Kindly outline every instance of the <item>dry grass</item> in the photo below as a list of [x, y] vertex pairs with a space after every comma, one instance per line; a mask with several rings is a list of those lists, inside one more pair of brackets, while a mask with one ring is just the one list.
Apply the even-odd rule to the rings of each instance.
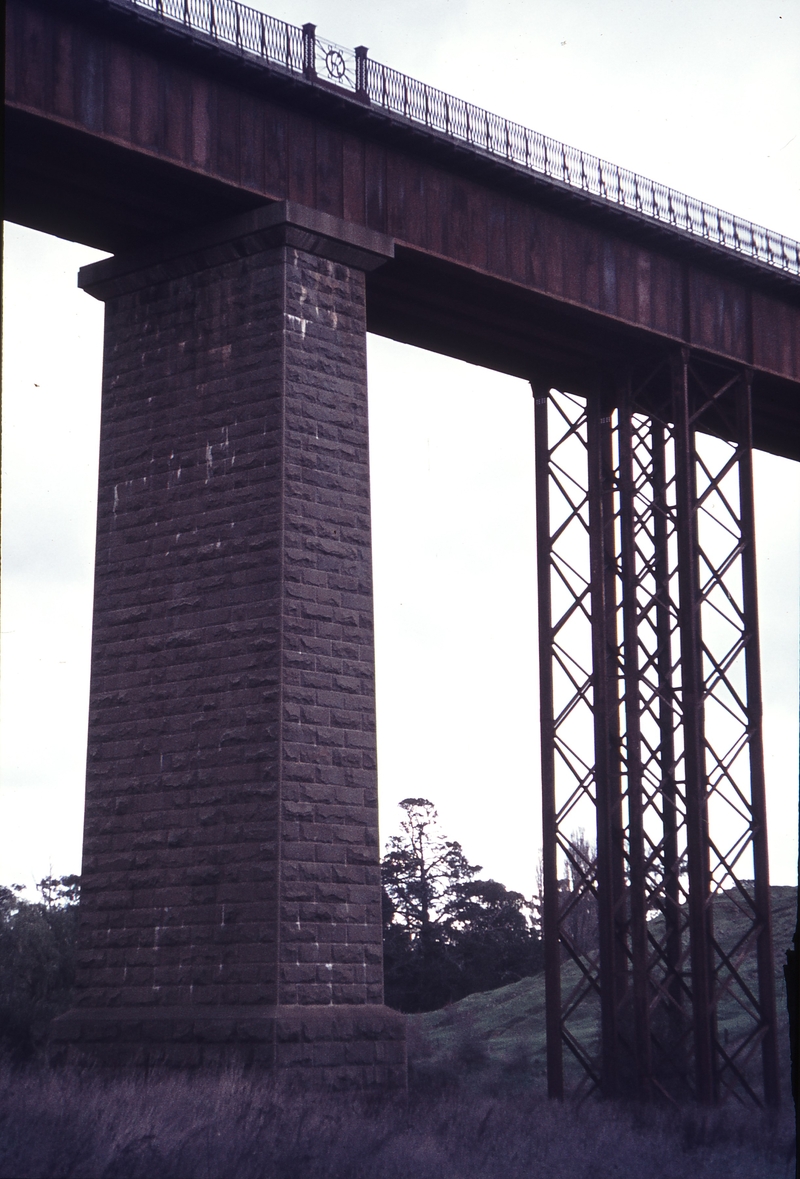
[[88, 1072], [5, 1069], [0, 1075], [0, 1175], [4, 1179], [492, 1179], [604, 1179], [616, 1176], [631, 1179], [786, 1179], [794, 1173], [793, 1115], [788, 1110], [773, 1118], [752, 1110], [730, 1109], [709, 1113], [688, 1109], [680, 1113], [587, 1103], [578, 1111], [524, 1091], [494, 1095], [455, 1085], [441, 1092], [368, 1099], [339, 1094], [298, 1094], [268, 1078], [217, 1075], [106, 1079]]

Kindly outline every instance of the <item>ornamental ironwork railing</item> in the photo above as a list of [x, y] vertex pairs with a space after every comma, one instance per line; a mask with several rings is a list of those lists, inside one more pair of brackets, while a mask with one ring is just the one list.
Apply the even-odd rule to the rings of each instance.
[[614, 204], [639, 215], [716, 244], [790, 274], [800, 276], [800, 242], [736, 216], [683, 193], [525, 127], [412, 78], [369, 58], [365, 46], [351, 50], [316, 36], [315, 25], [294, 26], [232, 0], [110, 0], [114, 6], [135, 7], [227, 45], [306, 80], [311, 85], [321, 82], [342, 88], [376, 109], [571, 188]]

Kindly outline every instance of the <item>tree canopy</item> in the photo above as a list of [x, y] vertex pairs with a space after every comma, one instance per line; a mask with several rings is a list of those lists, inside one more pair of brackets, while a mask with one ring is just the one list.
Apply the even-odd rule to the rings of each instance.
[[21, 896], [21, 885], [0, 886], [0, 1043], [15, 1060], [28, 1059], [43, 1045], [50, 1020], [68, 1006], [75, 975], [75, 951], [79, 882], [78, 876], [56, 878], [46, 877], [37, 886], [42, 901], [32, 903]]
[[386, 1003], [406, 1012], [432, 1010], [476, 992], [496, 988], [537, 972], [543, 966], [540, 939], [525, 911], [530, 908], [522, 895], [493, 880], [474, 879], [482, 866], [469, 863], [459, 842], [448, 840], [441, 831], [435, 806], [425, 798], [407, 798], [399, 804], [405, 813], [399, 833], [391, 839], [381, 865], [384, 894], [384, 958]]

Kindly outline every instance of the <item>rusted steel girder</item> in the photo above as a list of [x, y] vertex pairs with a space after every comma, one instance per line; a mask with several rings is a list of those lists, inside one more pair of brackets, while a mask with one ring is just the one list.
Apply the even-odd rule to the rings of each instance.
[[[535, 392], [544, 858], [544, 895], [549, 1092], [556, 1097], [593, 1090], [716, 1103], [731, 1095], [774, 1107], [779, 1099], [768, 878], [755, 565], [749, 373], [699, 363], [684, 349], [669, 360], [671, 396], [664, 397], [663, 371], [626, 376], [613, 393], [602, 389], [588, 400], [540, 387]], [[590, 1011], [600, 1020], [599, 1041], [586, 1036]], [[579, 824], [596, 839], [596, 855], [589, 854]]]

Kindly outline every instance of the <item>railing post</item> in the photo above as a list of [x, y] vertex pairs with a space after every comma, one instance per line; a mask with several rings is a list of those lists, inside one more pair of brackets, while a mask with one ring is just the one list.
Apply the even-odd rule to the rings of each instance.
[[303, 74], [307, 79], [311, 80], [316, 78], [316, 41], [315, 37], [316, 25], [312, 23], [307, 23], [302, 26], [302, 62]]
[[356, 80], [355, 93], [357, 98], [364, 102], [369, 103], [367, 58], [368, 51], [368, 47], [364, 46], [358, 46], [355, 48], [356, 70]]

